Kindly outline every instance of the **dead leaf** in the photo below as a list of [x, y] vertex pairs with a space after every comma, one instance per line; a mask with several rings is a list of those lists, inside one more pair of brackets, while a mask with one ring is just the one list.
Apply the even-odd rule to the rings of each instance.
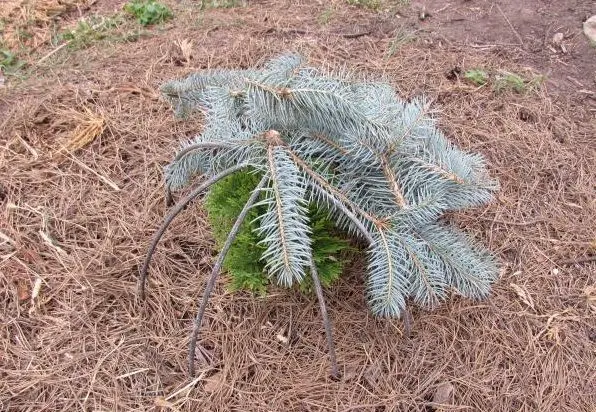
[[178, 47], [184, 59], [188, 64], [192, 58], [192, 56], [193, 42], [187, 39], [182, 39], [175, 42], [175, 43]]
[[543, 336], [544, 336], [558, 344], [561, 344], [562, 340], [561, 337], [561, 325], [565, 322], [576, 322], [582, 319], [578, 316], [574, 315], [563, 316], [572, 310], [569, 308], [561, 312], [556, 313], [549, 315], [545, 327], [534, 337], [535, 341], [537, 341]]
[[29, 291], [28, 282], [25, 281], [21, 279], [19, 280], [18, 280], [16, 285], [18, 300], [20, 301], [24, 301], [29, 299], [30, 297]]
[[450, 404], [451, 402], [452, 395], [455, 389], [453, 385], [449, 382], [443, 382], [437, 387], [433, 396], [432, 402], [436, 404]]
[[154, 405], [160, 408], [165, 408], [168, 410], [175, 412], [179, 412], [179, 408], [176, 408], [175, 404], [170, 402], [162, 397], [159, 397], [154, 400]]
[[589, 18], [583, 23], [583, 29], [584, 33], [588, 38], [591, 42], [596, 42], [596, 15], [594, 15]]
[[157, 397], [154, 401], [154, 405], [158, 407], [162, 407], [171, 408], [175, 406], [172, 403], [161, 397]]
[[561, 345], [561, 338], [560, 333], [561, 329], [559, 325], [555, 324], [551, 324], [548, 328], [545, 334], [546, 337], [552, 341], [554, 341], [557, 345]]
[[284, 345], [288, 345], [290, 341], [289, 337], [289, 333], [286, 334], [286, 327], [282, 327], [278, 332], [276, 335], [276, 339], [281, 343]]
[[289, 341], [289, 339], [287, 337], [280, 333], [279, 332], [276, 336], [276, 337], [278, 340], [280, 342], [285, 345], [288, 345]]
[[557, 33], [555, 36], [556, 36], [559, 34], [562, 36], [554, 38], [553, 41], [558, 41], [558, 43], [556, 43], [559, 47], [563, 53], [567, 53], [567, 50], [565, 45], [563, 42], [563, 37], [561, 33]]
[[43, 280], [39, 277], [37, 277], [34, 284], [31, 294], [31, 306], [28, 312], [30, 316], [31, 315], [37, 310], [37, 304], [36, 300], [41, 290]]
[[208, 265], [212, 264], [214, 260], [212, 256], [209, 255], [203, 256], [199, 262], [200, 265]]
[[31, 297], [32, 305], [37, 297], [38, 297], [41, 290], [42, 283], [42, 279], [38, 277], [35, 281], [34, 286], [32, 290]]
[[509, 284], [515, 292], [522, 301], [523, 302], [529, 307], [533, 310], [535, 310], [535, 307], [534, 302], [530, 294], [524, 286], [521, 286], [514, 283]]
[[217, 391], [223, 384], [223, 375], [221, 372], [217, 372], [217, 373], [213, 375], [206, 379], [205, 378], [205, 383], [203, 388], [206, 393], [213, 393]]

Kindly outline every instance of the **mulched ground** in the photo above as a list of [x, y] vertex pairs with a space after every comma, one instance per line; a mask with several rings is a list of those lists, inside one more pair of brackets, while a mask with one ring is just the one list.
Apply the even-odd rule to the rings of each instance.
[[[533, 80], [546, 65], [532, 64], [524, 47], [494, 45], [478, 48], [478, 38], [453, 42], [453, 33], [426, 28], [447, 11], [467, 16], [465, 7], [485, 7], [484, 2], [456, 2], [444, 11], [429, 1], [430, 18], [420, 23], [416, 4], [378, 12], [343, 4], [306, 1], [297, 5], [281, 2], [251, 2], [245, 7], [199, 11], [184, 3], [172, 2], [177, 18], [131, 43], [100, 42], [78, 52], [42, 42], [29, 57], [31, 75], [0, 88], [0, 303], [2, 327], [0, 338], [0, 409], [20, 411], [55, 410], [127, 411], [132, 410], [339, 411], [448, 410], [493, 411], [591, 411], [595, 407], [596, 355], [596, 203], [594, 199], [596, 152], [593, 81], [571, 75], [584, 86], [573, 88], [565, 77], [555, 77], [524, 93], [474, 86], [461, 77], [466, 70], [482, 67], [494, 77], [507, 70]], [[197, 379], [187, 379], [186, 351], [193, 318], [215, 252], [203, 209], [191, 207], [171, 226], [158, 249], [151, 268], [147, 301], [135, 298], [138, 269], [151, 236], [164, 214], [162, 167], [171, 157], [180, 140], [200, 132], [199, 120], [177, 120], [155, 91], [163, 81], [209, 67], [248, 67], [285, 50], [299, 50], [314, 64], [337, 68], [345, 66], [388, 79], [405, 99], [423, 94], [433, 101], [443, 131], [462, 147], [484, 154], [503, 188], [490, 206], [448, 217], [495, 252], [502, 261], [502, 276], [489, 300], [477, 303], [454, 297], [432, 313], [414, 308], [411, 334], [405, 336], [402, 321], [377, 319], [369, 315], [364, 298], [362, 262], [354, 262], [337, 286], [326, 292], [342, 376], [338, 381], [330, 379], [324, 332], [315, 297], [277, 288], [264, 298], [226, 291], [222, 277], [205, 316]], [[98, 0], [90, 9], [65, 9], [61, 25], [72, 24], [81, 14], [113, 12], [122, 3]], [[579, 42], [562, 60], [571, 66], [583, 45]], [[514, 28], [517, 24], [508, 3], [493, 17], [507, 16]], [[192, 40], [192, 57], [188, 61], [177, 42]], [[517, 37], [505, 22], [506, 36]], [[39, 40], [47, 27], [40, 23]], [[278, 335], [291, 337], [289, 346]], [[573, 41], [585, 41], [573, 31]]]

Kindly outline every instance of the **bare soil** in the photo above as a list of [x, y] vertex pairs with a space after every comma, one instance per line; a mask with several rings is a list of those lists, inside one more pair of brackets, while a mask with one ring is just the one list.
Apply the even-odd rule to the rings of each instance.
[[[20, 54], [29, 66], [0, 87], [0, 311], [0, 409], [8, 411], [145, 411], [452, 411], [594, 411], [596, 407], [596, 242], [594, 77], [596, 53], [581, 33], [581, 19], [596, 11], [588, 1], [483, 1], [458, 1], [384, 6], [376, 11], [339, 2], [294, 2], [252, 1], [241, 7], [198, 10], [194, 2], [172, 2], [175, 20], [149, 30], [135, 42], [99, 41], [80, 51], [50, 43], [51, 23], [40, 21], [35, 27], [28, 54]], [[303, 52], [314, 65], [351, 68], [389, 80], [405, 99], [423, 94], [433, 101], [442, 128], [457, 145], [484, 154], [503, 189], [489, 206], [456, 214], [448, 218], [495, 252], [502, 262], [502, 275], [489, 301], [473, 302], [454, 297], [433, 312], [413, 307], [412, 330], [408, 337], [400, 320], [376, 319], [369, 314], [364, 298], [363, 263], [356, 260], [336, 287], [325, 291], [343, 377], [331, 380], [323, 329], [315, 297], [275, 288], [266, 298], [227, 292], [225, 276], [220, 280], [206, 314], [196, 379], [187, 378], [186, 354], [192, 322], [212, 261], [214, 245], [201, 206], [189, 208], [170, 228], [158, 248], [151, 270], [147, 301], [140, 302], [135, 294], [138, 270], [151, 236], [165, 213], [161, 171], [182, 139], [201, 132], [199, 119], [177, 120], [156, 91], [161, 82], [205, 68], [248, 67], [288, 49]], [[52, 23], [70, 28], [80, 16], [118, 11], [123, 2], [99, 1], [62, 10]], [[529, 80], [545, 73], [546, 81], [521, 92], [494, 89], [493, 79], [505, 71]], [[477, 86], [464, 79], [465, 71], [480, 67], [492, 75], [488, 85]], [[554, 32], [564, 32], [564, 50], [550, 43]], [[179, 45], [185, 39], [193, 42], [190, 60]], [[427, 16], [419, 20], [423, 5]]]
[[[465, 0], [450, 2], [439, 0], [429, 0], [417, 8], [425, 7], [431, 15], [424, 26], [438, 37], [442, 37], [457, 44], [480, 49], [491, 49], [495, 52], [502, 52], [514, 57], [519, 63], [529, 66], [547, 77], [547, 84], [551, 90], [571, 96], [594, 98], [594, 90], [596, 79], [596, 55], [593, 48], [582, 32], [582, 23], [588, 18], [596, 13], [596, 4], [589, 0], [552, 1], [548, 0], [506, 1], [502, 2]], [[562, 41], [558, 41], [555, 36], [558, 32], [563, 36]]]

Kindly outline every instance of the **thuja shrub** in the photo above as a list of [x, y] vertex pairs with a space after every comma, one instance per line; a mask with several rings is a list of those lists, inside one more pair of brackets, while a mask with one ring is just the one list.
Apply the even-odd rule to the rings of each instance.
[[[335, 75], [308, 66], [300, 56], [289, 54], [274, 59], [257, 69], [204, 71], [162, 85], [162, 92], [180, 116], [203, 115], [205, 126], [199, 135], [184, 144], [165, 170], [167, 196], [171, 199], [171, 191], [186, 187], [196, 175], [203, 178], [192, 191], [172, 208], [154, 237], [142, 268], [139, 287], [142, 297], [149, 263], [157, 243], [172, 220], [195, 198], [230, 176], [250, 172], [251, 193], [236, 204], [234, 221], [222, 242], [195, 319], [189, 354], [190, 374], [194, 374], [194, 352], [206, 305], [227, 256], [239, 235], [245, 235], [255, 257], [260, 256], [267, 278], [287, 287], [310, 280], [316, 293], [325, 326], [333, 375], [338, 375], [331, 331], [322, 291], [312, 208], [328, 214], [337, 228], [367, 246], [366, 294], [370, 309], [377, 316], [398, 317], [405, 313], [407, 301], [432, 309], [452, 293], [473, 299], [486, 298], [498, 273], [496, 262], [492, 255], [465, 235], [440, 220], [445, 212], [482, 205], [490, 201], [499, 184], [488, 175], [482, 156], [459, 150], [440, 132], [429, 112], [430, 106], [423, 98], [404, 102], [387, 83], [358, 80], [346, 75]], [[244, 221], [251, 222], [250, 231], [241, 232]], [[230, 190], [226, 195], [232, 199], [237, 195]]]
[[[258, 234], [259, 219], [266, 211], [264, 206], [255, 206], [249, 211], [236, 236], [223, 262], [223, 268], [231, 277], [230, 287], [231, 291], [246, 290], [265, 296], [270, 280], [264, 262], [261, 257], [266, 248], [263, 243], [265, 239]], [[223, 248], [235, 221], [261, 178], [257, 172], [241, 171], [219, 181], [212, 186], [205, 200], [205, 206], [210, 224], [219, 250]], [[328, 287], [341, 276], [342, 270], [352, 251], [346, 235], [341, 233], [334, 225], [332, 219], [326, 211], [318, 209], [315, 205], [310, 205], [308, 215], [311, 232], [313, 259], [317, 267], [322, 286]], [[307, 277], [298, 285], [302, 291], [308, 292], [312, 291], [312, 282], [308, 282], [311, 277]]]

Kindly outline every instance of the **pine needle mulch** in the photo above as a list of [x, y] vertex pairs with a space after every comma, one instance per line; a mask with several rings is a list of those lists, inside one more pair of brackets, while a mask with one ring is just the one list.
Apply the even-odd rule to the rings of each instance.
[[[263, 411], [433, 411], [593, 411], [596, 404], [596, 294], [594, 168], [596, 163], [595, 122], [588, 104], [548, 93], [548, 84], [523, 94], [470, 85], [457, 76], [459, 68], [485, 67], [526, 73], [505, 51], [465, 49], [419, 36], [394, 48], [399, 22], [345, 6], [328, 26], [319, 24], [324, 7], [314, 2], [288, 9], [282, 4], [269, 4], [265, 14], [259, 6], [206, 12], [199, 26], [183, 13], [159, 34], [128, 44], [102, 45], [78, 52], [62, 51], [43, 62], [37, 76], [0, 95], [0, 303], [2, 331], [0, 338], [0, 404], [3, 410], [185, 411], [208, 410]], [[366, 311], [362, 262], [354, 262], [337, 287], [326, 293], [343, 378], [330, 380], [324, 332], [315, 298], [279, 289], [264, 298], [227, 293], [222, 278], [208, 308], [202, 335], [197, 378], [187, 379], [186, 353], [192, 321], [213, 257], [213, 243], [202, 208], [191, 207], [168, 229], [151, 266], [147, 301], [139, 302], [135, 295], [138, 270], [150, 237], [165, 213], [161, 168], [171, 157], [178, 141], [201, 130], [199, 119], [177, 120], [155, 92], [162, 81], [206, 67], [247, 67], [288, 48], [301, 50], [315, 63], [337, 68], [343, 64], [389, 78], [405, 98], [423, 93], [433, 100], [443, 129], [458, 145], [484, 154], [503, 188], [492, 205], [449, 217], [497, 253], [503, 263], [502, 275], [489, 301], [472, 302], [454, 298], [432, 312], [413, 308], [412, 329], [406, 336], [402, 321], [375, 319]], [[183, 41], [193, 41], [192, 55], [179, 49]], [[354, 37], [354, 28], [371, 33]]]
[[98, 0], [4, 0], [0, 9], [0, 46], [17, 50], [27, 47], [36, 49], [51, 41], [56, 34], [53, 30], [66, 15], [73, 14], [82, 15], [83, 8], [87, 11], [89, 4]]

